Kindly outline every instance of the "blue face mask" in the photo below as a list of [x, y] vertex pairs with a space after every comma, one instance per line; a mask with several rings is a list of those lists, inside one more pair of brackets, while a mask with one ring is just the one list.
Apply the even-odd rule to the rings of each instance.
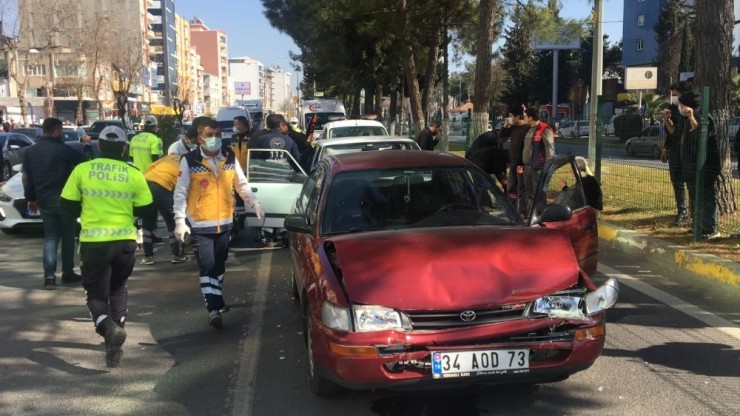
[[210, 152], [215, 152], [221, 149], [222, 145], [222, 139], [219, 137], [214, 136], [210, 136], [205, 138], [205, 148]]

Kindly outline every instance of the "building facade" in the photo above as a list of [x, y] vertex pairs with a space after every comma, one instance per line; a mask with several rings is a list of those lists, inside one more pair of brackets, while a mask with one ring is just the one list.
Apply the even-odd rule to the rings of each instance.
[[157, 102], [167, 106], [171, 105], [173, 98], [177, 98], [179, 86], [178, 69], [178, 56], [175, 5], [174, 0], [147, 0], [147, 38], [149, 46], [149, 57], [153, 63], [152, 67], [156, 69], [154, 91], [157, 95]]
[[225, 32], [220, 30], [211, 30], [199, 19], [196, 17], [190, 21], [190, 33], [192, 45], [200, 56], [205, 73], [218, 77], [221, 89], [220, 106], [227, 106], [231, 103], [231, 99], [229, 89], [229, 78], [227, 37]]
[[234, 100], [245, 100], [264, 99], [264, 86], [265, 68], [261, 62], [248, 57], [229, 58], [230, 87], [233, 91], [232, 96]]

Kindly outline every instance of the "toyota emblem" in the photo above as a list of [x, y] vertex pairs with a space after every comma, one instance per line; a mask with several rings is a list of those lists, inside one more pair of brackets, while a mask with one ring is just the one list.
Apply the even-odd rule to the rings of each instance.
[[472, 321], [476, 319], [476, 314], [475, 312], [471, 310], [467, 310], [460, 313], [460, 319], [463, 321], [467, 322]]

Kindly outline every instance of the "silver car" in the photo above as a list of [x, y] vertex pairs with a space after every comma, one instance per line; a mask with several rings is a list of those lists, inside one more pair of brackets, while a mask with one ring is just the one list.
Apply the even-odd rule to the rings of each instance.
[[665, 130], [662, 125], [648, 126], [643, 130], [639, 136], [633, 137], [626, 141], [626, 151], [629, 156], [635, 156], [639, 154], [644, 154], [652, 156], [654, 158], [659, 159], [665, 142]]

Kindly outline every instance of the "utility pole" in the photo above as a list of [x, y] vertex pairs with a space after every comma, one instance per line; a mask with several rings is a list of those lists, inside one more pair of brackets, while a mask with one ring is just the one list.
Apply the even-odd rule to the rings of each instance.
[[593, 45], [592, 68], [590, 95], [589, 131], [588, 158], [591, 165], [595, 167], [596, 153], [597, 117], [598, 111], [598, 98], [602, 93], [603, 59], [603, 0], [594, 0], [594, 9], [593, 13], [594, 25]]

